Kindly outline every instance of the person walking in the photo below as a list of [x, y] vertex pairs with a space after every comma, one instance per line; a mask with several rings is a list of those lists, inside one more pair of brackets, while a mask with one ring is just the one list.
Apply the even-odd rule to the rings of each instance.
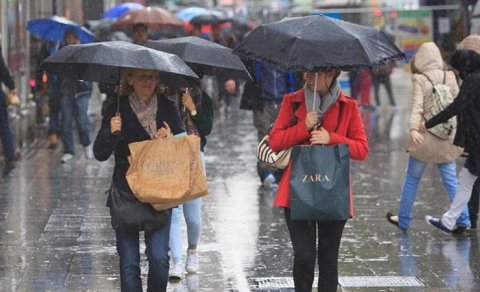
[[[173, 264], [169, 272], [169, 278], [174, 279], [182, 279], [185, 271], [189, 273], [196, 273], [198, 270], [198, 256], [197, 247], [200, 237], [202, 226], [202, 218], [201, 213], [202, 197], [188, 201], [177, 207], [172, 209], [172, 220], [170, 234], [170, 251]], [[188, 135], [198, 135], [201, 139], [201, 149], [200, 153], [204, 171], [205, 173], [205, 161], [204, 152], [207, 141], [206, 137], [210, 134], [213, 126], [213, 122], [214, 108], [212, 99], [202, 90], [201, 79], [203, 76], [201, 70], [193, 66], [192, 69], [200, 78], [192, 88], [182, 92], [175, 92], [169, 95], [176, 99], [176, 104], [180, 107], [179, 110]], [[182, 236], [182, 228], [181, 223], [183, 217], [186, 224], [188, 246], [186, 252], [186, 258], [185, 265], [183, 265], [182, 255], [184, 250]]]
[[[448, 193], [450, 200], [454, 199], [457, 188], [456, 165], [455, 161], [464, 150], [460, 147], [453, 145], [454, 132], [446, 139], [441, 139], [428, 132], [421, 134], [418, 129], [421, 123], [425, 118], [425, 114], [430, 112], [436, 101], [434, 91], [433, 84], [446, 84], [449, 88], [452, 96], [456, 96], [459, 91], [455, 75], [452, 71], [445, 71], [442, 57], [439, 48], [432, 42], [428, 42], [421, 45], [412, 59], [411, 66], [413, 87], [409, 126], [410, 134], [406, 147], [409, 154], [408, 163], [402, 188], [398, 216], [390, 212], [386, 214], [388, 222], [405, 231], [410, 227], [413, 217], [412, 211], [419, 183], [426, 166], [430, 163], [435, 164], [439, 169], [444, 186]], [[457, 226], [465, 228], [471, 225], [466, 207], [457, 221]]]
[[457, 130], [454, 140], [454, 144], [458, 146], [463, 147], [468, 156], [458, 175], [459, 185], [454, 199], [450, 206], [449, 210], [440, 217], [434, 217], [428, 214], [425, 218], [428, 223], [446, 233], [452, 233], [456, 228], [455, 223], [460, 216], [467, 205], [471, 195], [474, 184], [479, 175], [480, 169], [480, 100], [479, 96], [480, 88], [480, 35], [470, 35], [460, 42], [457, 49], [451, 57], [450, 62], [451, 66], [458, 71], [463, 81], [457, 98], [447, 107], [442, 111], [421, 125], [421, 130], [424, 131], [448, 120], [453, 117], [457, 117]]
[[[90, 137], [90, 123], [88, 115], [88, 109], [92, 86], [91, 82], [80, 80], [76, 80], [69, 76], [59, 76], [60, 80], [60, 88], [61, 96], [60, 105], [62, 120], [62, 140], [64, 148], [64, 153], [61, 159], [62, 163], [68, 162], [74, 157], [75, 151], [73, 132], [73, 119], [75, 119], [76, 127], [78, 131], [80, 143], [84, 148], [85, 159], [93, 159], [92, 147]], [[65, 33], [65, 45], [79, 44], [81, 42], [73, 30], [67, 30]]]
[[396, 106], [392, 89], [390, 76], [393, 71], [393, 67], [394, 69], [396, 63], [392, 62], [380, 66], [372, 71], [372, 79], [374, 92], [374, 96], [377, 106], [381, 106], [380, 99], [380, 85], [383, 84], [387, 93], [391, 106]]
[[[325, 72], [305, 72], [304, 76], [306, 81], [303, 89], [284, 97], [277, 119], [270, 133], [269, 142], [273, 151], [279, 151], [295, 145], [325, 145], [348, 144], [350, 157], [357, 160], [364, 160], [368, 153], [368, 142], [356, 101], [347, 97], [342, 92], [338, 81], [339, 69]], [[335, 221], [291, 220], [290, 203], [290, 184], [291, 162], [282, 176], [274, 202], [275, 206], [283, 208], [294, 254], [293, 275], [296, 292], [311, 291], [314, 279], [315, 263], [318, 259], [318, 268], [319, 274], [317, 286], [319, 291], [326, 292], [336, 291], [338, 283], [338, 256], [341, 239], [346, 220]], [[314, 95], [315, 84], [317, 84], [318, 95]], [[297, 124], [291, 125], [295, 116], [298, 120]], [[320, 106], [311, 111], [313, 103]]]
[[[246, 87], [244, 94], [256, 94], [255, 98], [260, 101], [256, 103], [256, 107], [253, 111], [253, 122], [258, 134], [258, 141], [261, 141], [265, 135], [267, 135], [276, 119], [284, 96], [286, 93], [294, 91], [296, 87], [294, 74], [281, 71], [272, 64], [265, 62], [256, 61], [255, 63], [247, 64], [252, 77], [254, 77], [254, 81], [248, 81]], [[277, 169], [270, 166], [263, 162], [257, 161], [257, 172], [263, 187], [268, 190], [276, 187], [279, 176]], [[257, 90], [247, 90], [251, 87], [255, 87]]]
[[20, 158], [20, 152], [16, 152], [16, 146], [15, 139], [9, 120], [7, 111], [8, 107], [6, 102], [7, 96], [3, 90], [1, 84], [3, 83], [8, 89], [8, 94], [16, 95], [15, 83], [12, 77], [9, 72], [2, 55], [0, 53], [0, 136], [2, 144], [4, 158], [7, 163], [12, 163]]
[[[94, 154], [97, 160], [105, 161], [114, 153], [115, 163], [112, 179], [112, 186], [121, 191], [129, 194], [130, 200], [137, 200], [133, 194], [126, 179], [126, 174], [129, 167], [129, 143], [161, 138], [165, 138], [171, 134], [179, 134], [184, 132], [179, 113], [175, 104], [164, 96], [158, 95], [158, 74], [155, 70], [135, 69], [128, 69], [121, 81], [121, 96], [117, 104], [108, 104], [105, 108], [101, 126], [94, 143]], [[147, 287], [148, 291], [166, 291], [168, 281], [169, 263], [169, 239], [171, 210], [164, 210], [166, 221], [144, 231], [145, 251], [149, 265]], [[142, 284], [140, 264], [140, 246], [139, 231], [126, 231], [120, 226], [115, 228], [112, 217], [112, 226], [115, 230], [116, 244], [120, 262], [120, 273], [121, 291], [129, 292], [142, 291]], [[107, 207], [111, 207], [112, 200], [110, 192], [107, 202]]]

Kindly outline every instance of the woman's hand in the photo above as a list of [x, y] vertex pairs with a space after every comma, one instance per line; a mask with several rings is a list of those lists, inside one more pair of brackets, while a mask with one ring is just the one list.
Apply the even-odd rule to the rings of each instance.
[[311, 137], [310, 141], [312, 145], [321, 144], [325, 145], [330, 143], [330, 135], [328, 131], [322, 127], [320, 127], [320, 128], [311, 132]]
[[423, 133], [425, 133], [427, 129], [426, 130], [425, 121], [422, 121], [419, 126], [418, 128], [418, 132]]
[[182, 104], [186, 107], [189, 112], [195, 111], [196, 109], [195, 102], [194, 104], [193, 99], [188, 92], [188, 89], [182, 96]]
[[415, 130], [411, 130], [410, 132], [411, 138], [415, 145], [421, 145], [423, 143], [424, 137], [419, 131]]
[[163, 139], [170, 137], [172, 135], [171, 130], [168, 124], [169, 123], [164, 122], [163, 125], [165, 126], [157, 130], [156, 135], [155, 133], [155, 138], [165, 138]]
[[121, 132], [122, 128], [122, 121], [119, 113], [116, 114], [116, 115], [111, 118], [110, 124], [111, 132], [112, 134], [116, 133]]
[[316, 111], [311, 111], [307, 113], [305, 121], [305, 124], [308, 130], [311, 131], [315, 126], [318, 122], [318, 115]]

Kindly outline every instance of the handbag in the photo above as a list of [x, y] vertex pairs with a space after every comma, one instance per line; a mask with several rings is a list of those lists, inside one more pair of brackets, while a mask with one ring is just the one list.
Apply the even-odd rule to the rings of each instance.
[[290, 179], [291, 213], [292, 220], [302, 220], [335, 221], [344, 220], [350, 218], [350, 191], [349, 168], [350, 162], [348, 145], [344, 144], [329, 146], [322, 146], [318, 145], [310, 146], [294, 146], [292, 152], [292, 162]]
[[289, 148], [276, 152], [271, 149], [269, 145], [269, 135], [265, 135], [259, 143], [257, 147], [256, 154], [258, 159], [274, 167], [281, 169], [285, 169], [288, 165], [291, 155], [291, 148]]
[[162, 227], [170, 221], [170, 210], [160, 211], [155, 210], [150, 204], [141, 202], [135, 198], [133, 194], [124, 191], [116, 187], [112, 184], [110, 190], [106, 192], [109, 193], [109, 203], [111, 219], [111, 224], [113, 229], [131, 232], [147, 231], [147, 232], [156, 230]]

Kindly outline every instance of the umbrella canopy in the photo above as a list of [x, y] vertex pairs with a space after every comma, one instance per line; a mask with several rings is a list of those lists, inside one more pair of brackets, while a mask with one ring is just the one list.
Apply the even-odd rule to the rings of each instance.
[[34, 34], [43, 40], [47, 41], [51, 41], [55, 43], [63, 43], [64, 39], [65, 31], [69, 30], [73, 30], [78, 37], [82, 43], [87, 43], [91, 42], [95, 39], [95, 35], [91, 31], [80, 25], [63, 17], [53, 16], [49, 18], [43, 18], [33, 19], [27, 22], [27, 30]]
[[260, 26], [255, 29], [234, 49], [234, 53], [252, 59], [260, 59], [274, 64], [285, 71], [324, 71], [330, 69], [348, 70], [360, 67], [368, 67], [372, 68], [391, 61], [403, 59], [405, 56], [395, 44], [391, 37], [386, 34], [371, 27], [363, 26], [321, 15], [304, 17], [286, 18], [277, 22]]
[[191, 18], [189, 21], [192, 25], [197, 25], [195, 26], [210, 24], [216, 24], [224, 22], [231, 21], [230, 20], [225, 13], [225, 12], [217, 10], [207, 10], [206, 12], [200, 15]]
[[201, 66], [204, 74], [208, 75], [223, 76], [229, 78], [239, 78], [246, 79], [250, 77], [246, 68], [238, 56], [233, 54], [232, 50], [229, 48], [201, 38], [193, 36], [189, 37], [184, 37], [152, 41], [148, 41], [145, 46], [158, 50], [178, 55], [180, 58], [188, 64], [192, 64]]
[[126, 3], [119, 4], [114, 6], [108, 10], [103, 14], [103, 18], [118, 18], [130, 11], [138, 10], [139, 9], [144, 8], [144, 5], [140, 4], [141, 3], [129, 2], [124, 2]]
[[138, 23], [142, 23], [146, 25], [150, 29], [160, 29], [170, 27], [183, 27], [183, 22], [177, 17], [175, 15], [164, 9], [159, 7], [144, 7], [144, 8], [137, 10], [129, 12], [120, 17], [114, 25], [117, 28], [128, 28]]
[[190, 7], [183, 9], [175, 14], [177, 17], [184, 21], [190, 21], [192, 18], [208, 13], [208, 9], [201, 7]]
[[178, 56], [122, 41], [112, 41], [110, 42], [102, 42], [78, 45], [70, 45], [60, 49], [57, 53], [46, 58], [41, 64], [49, 72], [56, 74], [69, 76], [84, 80], [101, 82], [113, 84], [119, 84], [121, 76], [122, 69], [129, 68], [138, 68], [155, 70], [160, 71], [160, 82], [167, 85], [176, 86], [187, 86], [193, 83], [198, 77]]

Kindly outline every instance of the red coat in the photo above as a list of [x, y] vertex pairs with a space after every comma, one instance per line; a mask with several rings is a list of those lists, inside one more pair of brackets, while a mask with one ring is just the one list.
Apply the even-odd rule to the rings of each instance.
[[[362, 120], [355, 100], [346, 97], [341, 93], [336, 103], [331, 106], [324, 115], [322, 119], [323, 123], [322, 125], [330, 134], [330, 145], [341, 144], [348, 144], [349, 148], [350, 158], [357, 160], [361, 160], [365, 159], [368, 153], [368, 143]], [[303, 89], [291, 94], [287, 94], [283, 99], [279, 113], [271, 132], [269, 139], [270, 146], [272, 150], [277, 151], [288, 148], [295, 145], [309, 145], [311, 136], [310, 132], [306, 129], [305, 120], [307, 111], [305, 103], [304, 92]], [[274, 205], [280, 207], [290, 207], [290, 186], [289, 186], [291, 167], [291, 162], [286, 169], [280, 181]], [[294, 121], [293, 111], [294, 103], [300, 103], [295, 113], [298, 121], [295, 125], [292, 125]], [[350, 195], [350, 208], [351, 214], [353, 217], [353, 207], [351, 193]], [[343, 112], [339, 115], [341, 107]]]

